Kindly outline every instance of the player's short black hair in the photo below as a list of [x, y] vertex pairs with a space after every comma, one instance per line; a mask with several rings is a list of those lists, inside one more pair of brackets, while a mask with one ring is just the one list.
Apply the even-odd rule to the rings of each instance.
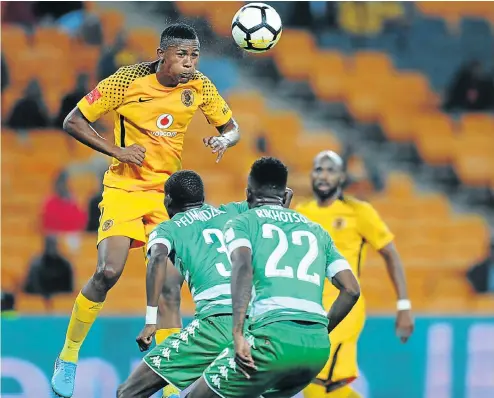
[[189, 170], [181, 170], [171, 175], [165, 184], [165, 193], [170, 196], [173, 201], [178, 205], [183, 205], [200, 203], [204, 202], [204, 185], [202, 179], [196, 172]]
[[197, 33], [193, 27], [184, 23], [177, 23], [167, 26], [162, 32], [160, 38], [160, 46], [162, 49], [166, 49], [178, 40], [194, 40], [198, 39]]
[[285, 190], [287, 185], [288, 173], [287, 167], [279, 159], [272, 157], [262, 157], [253, 163], [249, 176], [251, 180], [257, 187], [279, 190]]

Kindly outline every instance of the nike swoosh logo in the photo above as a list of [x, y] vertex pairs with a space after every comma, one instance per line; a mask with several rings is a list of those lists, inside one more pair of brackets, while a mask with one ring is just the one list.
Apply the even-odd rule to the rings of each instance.
[[139, 98], [138, 102], [142, 103], [144, 102], [148, 102], [154, 99], [152, 98]]

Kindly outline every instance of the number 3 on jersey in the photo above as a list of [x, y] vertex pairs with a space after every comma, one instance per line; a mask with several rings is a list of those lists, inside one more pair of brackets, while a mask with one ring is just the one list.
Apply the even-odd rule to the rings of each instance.
[[[225, 245], [224, 237], [222, 231], [218, 229], [204, 229], [203, 232], [203, 236], [206, 244], [210, 245], [214, 243], [212, 236], [216, 236], [221, 246], [217, 249], [218, 253], [224, 253], [228, 258], [228, 254], [227, 249]], [[219, 262], [215, 264], [218, 272], [221, 276], [226, 277], [231, 277], [231, 266], [229, 271], [227, 270], [224, 263]]]
[[[279, 238], [279, 243], [269, 257], [266, 264], [265, 273], [265, 277], [275, 277], [294, 278], [294, 270], [290, 265], [283, 268], [278, 268], [279, 262], [288, 250], [288, 240], [286, 235], [283, 230], [276, 226], [271, 224], [264, 224], [262, 228], [262, 237], [266, 239], [273, 239], [275, 231]], [[318, 255], [318, 247], [316, 237], [310, 231], [294, 231], [291, 235], [293, 245], [301, 246], [303, 237], [307, 238], [309, 245], [309, 250], [299, 263], [297, 270], [297, 279], [315, 284], [320, 286], [321, 282], [320, 277], [317, 273], [308, 274], [308, 270], [310, 266], [316, 259]]]

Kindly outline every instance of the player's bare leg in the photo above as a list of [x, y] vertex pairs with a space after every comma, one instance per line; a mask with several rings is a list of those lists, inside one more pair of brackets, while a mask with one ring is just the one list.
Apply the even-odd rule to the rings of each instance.
[[116, 283], [122, 274], [128, 255], [131, 243], [131, 238], [120, 236], [113, 236], [105, 239], [98, 245], [98, 262], [96, 271], [88, 282], [83, 288], [81, 292], [87, 299], [96, 302], [103, 302], [106, 298], [107, 293]]
[[167, 382], [152, 370], [142, 361], [134, 370], [126, 381], [121, 385], [119, 387], [117, 391], [117, 398], [148, 398], [167, 385]]
[[81, 291], [75, 301], [68, 327], [64, 346], [55, 364], [55, 368], [51, 383], [53, 391], [61, 397], [69, 398], [73, 395], [75, 380], [75, 375], [79, 351], [91, 327], [103, 306], [108, 291], [115, 285], [122, 273], [126, 262], [131, 243], [131, 239], [127, 237], [115, 236], [104, 239], [98, 246], [98, 261], [96, 271]]
[[[180, 312], [181, 292], [181, 287], [183, 282], [183, 278], [174, 267], [169, 259], [167, 265], [168, 266], [167, 273], [168, 274], [167, 281], [163, 286], [158, 305], [159, 307], [158, 329], [155, 336], [156, 343], [159, 344], [172, 334], [179, 332], [182, 326], [182, 321]], [[177, 388], [171, 385], [167, 385], [163, 391], [162, 398], [180, 398], [180, 392]]]
[[186, 398], [216, 398], [220, 396], [210, 389], [205, 380], [202, 376], [194, 385], [193, 389], [186, 395]]

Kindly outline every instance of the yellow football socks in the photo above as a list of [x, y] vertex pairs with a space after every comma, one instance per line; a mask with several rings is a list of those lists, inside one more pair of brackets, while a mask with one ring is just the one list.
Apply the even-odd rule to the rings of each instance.
[[178, 397], [180, 396], [180, 392], [176, 387], [169, 385], [167, 385], [163, 390], [163, 398]]
[[89, 300], [80, 293], [79, 293], [75, 301], [67, 331], [64, 346], [59, 356], [62, 360], [70, 362], [77, 363], [79, 351], [91, 327], [103, 306], [104, 302], [98, 303]]
[[155, 336], [156, 344], [160, 344], [167, 338], [171, 335], [180, 332], [180, 328], [171, 328], [167, 329], [158, 329], [156, 332]]
[[340, 388], [327, 394], [326, 397], [329, 398], [362, 398], [362, 396], [348, 385], [345, 386]]
[[326, 396], [325, 393], [325, 387], [317, 384], [311, 383], [306, 387], [303, 391], [304, 398], [323, 398]]
[[[170, 328], [168, 329], [159, 329], [156, 331], [155, 338], [157, 344], [159, 344], [163, 342], [167, 338], [173, 334], [180, 332], [180, 328]], [[163, 398], [166, 398], [174, 396], [180, 396], [180, 391], [176, 388], [174, 386], [168, 385], [163, 389]]]
[[328, 393], [325, 392], [325, 387], [315, 384], [311, 383], [303, 392], [305, 398], [363, 398], [360, 394], [347, 385]]

